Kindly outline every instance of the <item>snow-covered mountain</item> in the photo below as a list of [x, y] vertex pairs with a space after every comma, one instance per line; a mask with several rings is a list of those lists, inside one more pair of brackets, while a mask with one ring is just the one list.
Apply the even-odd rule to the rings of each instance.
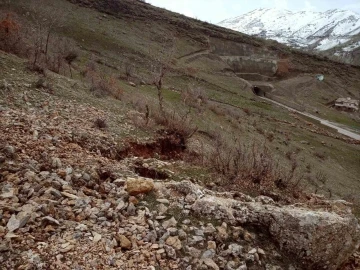
[[332, 52], [336, 55], [340, 55], [343, 53], [348, 53], [360, 47], [360, 14], [350, 11], [333, 9], [325, 12], [304, 11], [292, 12], [288, 10], [270, 9], [256, 9], [256, 10], [237, 17], [225, 20], [219, 23], [220, 26], [232, 29], [244, 33], [278, 41], [279, 42], [299, 48], [324, 51], [333, 48], [339, 48]]

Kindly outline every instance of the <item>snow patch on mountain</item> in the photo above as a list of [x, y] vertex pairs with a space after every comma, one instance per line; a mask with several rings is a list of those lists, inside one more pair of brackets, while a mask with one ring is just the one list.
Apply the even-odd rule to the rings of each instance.
[[[340, 10], [335, 9], [324, 12], [305, 11], [293, 12], [288, 10], [272, 9], [257, 9], [241, 16], [225, 20], [219, 23], [220, 26], [228, 28], [251, 35], [275, 40], [281, 43], [300, 48], [306, 48], [318, 50], [327, 50], [348, 42], [356, 35], [360, 34], [360, 15], [352, 11]], [[358, 48], [360, 44], [355, 43]]]

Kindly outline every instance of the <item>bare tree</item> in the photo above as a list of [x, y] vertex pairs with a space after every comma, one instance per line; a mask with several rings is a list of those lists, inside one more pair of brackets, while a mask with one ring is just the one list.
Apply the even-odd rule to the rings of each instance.
[[66, 44], [64, 43], [58, 43], [59, 39], [55, 35], [56, 30], [62, 27], [66, 19], [67, 14], [56, 9], [48, 8], [41, 9], [40, 12], [36, 5], [42, 5], [42, 0], [31, 1], [30, 8], [31, 12], [28, 13], [29, 19], [33, 23], [32, 28], [32, 33], [31, 37], [32, 41], [32, 66], [34, 67], [37, 65], [48, 65], [51, 61], [53, 64], [54, 60], [50, 55], [52, 49], [59, 50], [60, 45]]
[[165, 44], [161, 51], [155, 56], [154, 63], [152, 64], [153, 82], [157, 89], [158, 95], [159, 109], [162, 115], [166, 115], [165, 114], [163, 103], [163, 80], [168, 71], [176, 50], [176, 42], [175, 38], [172, 38], [168, 44]]

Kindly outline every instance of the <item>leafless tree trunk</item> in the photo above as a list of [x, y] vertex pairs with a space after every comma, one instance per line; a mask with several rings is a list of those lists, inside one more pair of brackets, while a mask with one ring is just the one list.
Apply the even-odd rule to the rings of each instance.
[[165, 112], [163, 102], [164, 98], [163, 97], [163, 80], [167, 72], [174, 55], [176, 49], [175, 38], [171, 39], [171, 43], [168, 49], [164, 46], [163, 50], [164, 51], [159, 53], [155, 60], [156, 64], [153, 67], [155, 74], [153, 82], [157, 89], [158, 95], [159, 109], [161, 114], [165, 117]]

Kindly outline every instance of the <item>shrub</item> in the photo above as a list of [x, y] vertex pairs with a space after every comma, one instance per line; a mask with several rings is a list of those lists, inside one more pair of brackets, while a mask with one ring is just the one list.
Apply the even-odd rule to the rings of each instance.
[[99, 128], [100, 129], [105, 129], [107, 128], [107, 124], [105, 119], [97, 118], [99, 119], [96, 119], [94, 123], [95, 127]]
[[6, 52], [15, 54], [20, 56], [24, 56], [27, 51], [27, 45], [25, 44], [24, 35], [22, 31], [23, 30], [18, 19], [15, 14], [7, 13], [0, 21], [0, 49]]
[[181, 135], [184, 139], [188, 139], [194, 135], [198, 129], [196, 125], [194, 125], [189, 111], [185, 114], [181, 115], [174, 110], [172, 111], [162, 111], [164, 112], [159, 111], [155, 112], [152, 116], [154, 119], [156, 124], [164, 126], [168, 131]]
[[320, 159], [323, 160], [327, 159], [326, 158], [326, 156], [324, 152], [320, 152], [318, 151], [314, 153], [314, 157], [315, 156]]
[[248, 145], [242, 144], [237, 137], [227, 137], [219, 133], [215, 133], [212, 135], [214, 139], [212, 148], [204, 154], [205, 156], [202, 161], [210, 168], [221, 175], [225, 176], [229, 185], [240, 185], [245, 190], [252, 192], [257, 192], [261, 190], [285, 189], [294, 188], [298, 186], [302, 177], [298, 177], [296, 173], [298, 165], [296, 160], [292, 160], [291, 168], [287, 170], [285, 168], [281, 168], [273, 158], [270, 149], [264, 144], [260, 144], [255, 141]]
[[204, 106], [208, 103], [208, 98], [205, 91], [202, 88], [198, 87], [188, 86], [187, 90], [182, 91], [181, 96], [182, 99], [185, 104], [191, 107], [197, 108], [200, 112], [202, 110]]
[[90, 91], [94, 93], [96, 97], [103, 97], [109, 95], [115, 98], [120, 100], [121, 99], [123, 95], [123, 91], [118, 85], [116, 78], [112, 75], [108, 76], [103, 73], [99, 71], [97, 71], [96, 66], [92, 63], [88, 64], [86, 71], [81, 72], [90, 83], [91, 84]]
[[249, 117], [251, 114], [251, 113], [249, 109], [247, 108], [243, 108], [243, 110]]

